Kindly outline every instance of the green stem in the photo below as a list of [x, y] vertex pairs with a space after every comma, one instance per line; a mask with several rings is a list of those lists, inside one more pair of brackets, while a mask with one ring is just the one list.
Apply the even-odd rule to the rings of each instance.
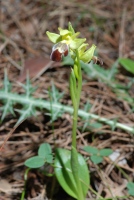
[[26, 191], [26, 185], [28, 174], [30, 170], [30, 168], [27, 168], [24, 175], [24, 190], [23, 190], [21, 195], [20, 200], [24, 200]]
[[78, 76], [79, 76], [77, 80], [77, 84], [75, 84], [76, 78], [77, 77], [72, 75], [74, 75], [73, 72], [72, 72], [70, 80], [70, 92], [73, 105], [74, 110], [73, 115], [73, 119], [72, 136], [72, 142], [71, 159], [71, 165], [72, 171], [75, 181], [78, 193], [78, 200], [82, 200], [83, 198], [83, 193], [81, 183], [79, 177], [79, 171], [78, 154], [76, 148], [76, 142], [77, 128], [78, 114], [80, 99], [81, 92], [82, 86], [82, 78], [81, 67], [79, 57], [78, 50], [76, 50], [77, 65], [78, 69]]
[[129, 182], [130, 180], [130, 178], [129, 177], [122, 168], [115, 164], [115, 165], [118, 169], [124, 176]]
[[76, 54], [78, 63], [78, 71], [79, 75], [78, 84], [77, 99], [77, 104], [79, 110], [80, 97], [81, 95], [82, 85], [82, 77], [81, 66], [79, 56], [78, 50], [76, 50]]
[[[81, 68], [80, 61], [79, 57], [78, 50], [76, 50], [77, 63], [78, 67], [78, 72], [79, 76], [78, 83], [75, 93], [76, 93], [76, 103], [75, 101], [76, 105], [74, 106], [72, 107], [74, 107], [73, 118], [73, 122], [72, 137], [72, 145], [75, 149], [76, 147], [76, 138], [77, 128], [78, 114], [80, 99], [81, 92], [82, 86], [82, 77]], [[73, 99], [72, 100], [73, 102]]]
[[74, 109], [73, 117], [73, 121], [72, 134], [72, 145], [75, 149], [76, 147], [76, 142], [77, 128], [77, 124], [78, 114], [78, 110], [76, 109]]

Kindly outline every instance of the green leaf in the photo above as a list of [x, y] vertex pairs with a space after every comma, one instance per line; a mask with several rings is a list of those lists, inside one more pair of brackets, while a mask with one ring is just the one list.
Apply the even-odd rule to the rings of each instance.
[[23, 84], [19, 82], [17, 83], [25, 90], [26, 94], [26, 97], [29, 97], [36, 91], [37, 87], [33, 87], [30, 80], [29, 76], [27, 73], [26, 84]]
[[102, 127], [102, 124], [98, 122], [97, 122], [90, 124], [91, 128], [93, 128], [98, 129]]
[[90, 157], [91, 161], [95, 164], [98, 164], [102, 162], [103, 161], [103, 157], [95, 155], [93, 155]]
[[92, 104], [90, 104], [89, 100], [88, 100], [85, 105], [84, 107], [84, 111], [88, 112], [91, 108], [92, 106]]
[[15, 117], [15, 114], [13, 108], [13, 101], [11, 101], [7, 99], [4, 103], [5, 103], [5, 106], [2, 107], [2, 111], [3, 111], [1, 119], [3, 121], [5, 118], [7, 114], [12, 113]]
[[39, 157], [43, 158], [47, 158], [45, 157], [49, 155], [52, 153], [51, 147], [48, 143], [44, 143], [40, 145], [38, 152]]
[[47, 155], [46, 160], [47, 163], [53, 163], [53, 155], [49, 154], [51, 155]]
[[128, 71], [134, 74], [134, 61], [130, 59], [126, 58], [120, 58], [119, 61], [120, 64]]
[[110, 149], [106, 148], [108, 149], [102, 149], [99, 151], [101, 156], [108, 156], [113, 153], [113, 150], [109, 148]]
[[[77, 199], [78, 195], [78, 191], [76, 187], [77, 184], [76, 183], [72, 173], [71, 164], [70, 162], [71, 158], [71, 151], [64, 149], [62, 149], [58, 148], [57, 150], [56, 148], [55, 166], [55, 172], [57, 179], [58, 180], [60, 184], [67, 193], [71, 196]], [[78, 154], [78, 162], [79, 164], [78, 168], [79, 172], [79, 178], [80, 180], [83, 193], [84, 198], [85, 197], [87, 193], [89, 185], [89, 173], [87, 165], [84, 159], [81, 154]]]
[[32, 157], [26, 160], [24, 164], [28, 167], [33, 168], [38, 168], [44, 165], [45, 163], [44, 159], [38, 156], [33, 156], [35, 157]]
[[52, 81], [51, 91], [49, 92], [51, 99], [52, 102], [59, 102], [62, 97], [63, 97], [64, 93], [65, 92], [60, 92], [55, 86], [53, 82]]
[[132, 182], [128, 182], [127, 186], [128, 192], [131, 196], [134, 196], [134, 183]]
[[30, 105], [24, 105], [22, 109], [21, 110], [17, 109], [15, 109], [20, 115], [20, 117], [17, 122], [16, 125], [17, 125], [23, 121], [23, 120], [28, 118], [29, 117], [37, 115], [36, 114], [36, 110], [34, 106], [33, 104], [32, 106], [32, 102]]
[[83, 150], [91, 154], [98, 154], [99, 150], [97, 148], [90, 146], [86, 146], [82, 149], [85, 149]]

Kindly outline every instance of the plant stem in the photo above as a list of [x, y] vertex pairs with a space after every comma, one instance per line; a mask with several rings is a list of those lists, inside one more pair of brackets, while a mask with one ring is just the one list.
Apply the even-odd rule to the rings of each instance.
[[26, 191], [26, 185], [28, 174], [30, 170], [30, 168], [27, 168], [24, 175], [24, 188], [21, 195], [20, 200], [24, 200]]
[[78, 84], [77, 99], [77, 104], [79, 110], [80, 97], [81, 95], [82, 83], [82, 77], [81, 66], [79, 56], [78, 50], [76, 50], [76, 54], [78, 63], [78, 71], [79, 75]]
[[[78, 83], [76, 90], [77, 90], [76, 93], [76, 103], [75, 101], [76, 105], [74, 106], [72, 107], [74, 107], [73, 118], [73, 122], [72, 137], [72, 145], [75, 149], [76, 147], [76, 142], [77, 128], [78, 114], [80, 99], [81, 92], [82, 86], [82, 78], [81, 67], [79, 57], [78, 50], [76, 50], [77, 63], [78, 71], [79, 76]], [[73, 102], [73, 99], [72, 100]]]
[[73, 121], [72, 134], [72, 145], [75, 149], [76, 147], [76, 140], [77, 128], [77, 124], [78, 114], [78, 110], [74, 109], [73, 116]]
[[[78, 74], [79, 77], [77, 78], [71, 75], [72, 81], [72, 83], [70, 80], [70, 92], [73, 105], [74, 110], [73, 115], [73, 119], [72, 136], [72, 142], [71, 159], [71, 165], [72, 171], [75, 181], [78, 193], [78, 200], [82, 200], [83, 199], [83, 195], [82, 186], [79, 177], [79, 169], [78, 154], [76, 148], [76, 142], [77, 128], [78, 114], [80, 99], [81, 92], [82, 86], [82, 78], [81, 67], [79, 57], [78, 50], [76, 50], [76, 54]], [[77, 84], [74, 84], [76, 79], [77, 79]], [[75, 94], [76, 96], [73, 95]]]

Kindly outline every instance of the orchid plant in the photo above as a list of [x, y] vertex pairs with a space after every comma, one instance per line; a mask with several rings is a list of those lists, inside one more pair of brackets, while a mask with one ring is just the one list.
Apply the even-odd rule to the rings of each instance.
[[[48, 31], [46, 33], [49, 38], [54, 44], [50, 58], [52, 60], [57, 62], [62, 61], [62, 58], [70, 54], [74, 62], [74, 66], [71, 69], [70, 79], [69, 83], [70, 89], [70, 93], [74, 111], [73, 114], [72, 140], [71, 152], [65, 150], [59, 149], [56, 155], [55, 169], [55, 173], [59, 182], [63, 187], [66, 191], [68, 193], [75, 198], [79, 200], [84, 199], [87, 193], [89, 185], [89, 174], [87, 165], [84, 158], [77, 151], [76, 140], [77, 130], [78, 112], [80, 100], [81, 91], [82, 87], [82, 76], [80, 60], [85, 63], [89, 63], [93, 59], [96, 63], [98, 58], [94, 56], [94, 52], [96, 47], [94, 44], [88, 50], [87, 48], [88, 44], [86, 42], [85, 44], [86, 38], [78, 38], [80, 32], [75, 32], [70, 22], [67, 29], [58, 28], [60, 34], [52, 33]], [[62, 173], [67, 175], [61, 179], [61, 175]], [[71, 172], [71, 175], [69, 173], [68, 168]], [[64, 185], [68, 185], [68, 187], [64, 187]], [[66, 156], [66, 159], [62, 159]], [[69, 179], [70, 175], [71, 176], [70, 180]], [[65, 182], [65, 184], [62, 183]]]
[[96, 47], [94, 44], [88, 50], [87, 48], [88, 44], [84, 42], [87, 40], [85, 39], [78, 38], [79, 32], [75, 32], [70, 22], [68, 25], [68, 29], [63, 29], [59, 28], [59, 34], [52, 33], [48, 31], [46, 33], [50, 40], [54, 43], [50, 57], [51, 60], [58, 62], [62, 61], [63, 57], [64, 57], [70, 54], [74, 62], [74, 66], [71, 69], [69, 84], [70, 89], [70, 93], [73, 106], [73, 115], [72, 138], [72, 143], [71, 150], [60, 148], [56, 148], [54, 158], [51, 148], [49, 144], [45, 143], [40, 146], [38, 151], [38, 155], [30, 158], [25, 162], [25, 166], [32, 168], [37, 168], [42, 166], [46, 163], [54, 167], [55, 176], [60, 184], [67, 193], [74, 198], [79, 200], [83, 200], [86, 196], [89, 188], [89, 172], [87, 164], [84, 158], [77, 150], [77, 145], [76, 140], [77, 130], [78, 112], [79, 108], [80, 98], [82, 87], [82, 80], [81, 61], [87, 63], [93, 60], [96, 62], [98, 61], [98, 58], [94, 56], [94, 52]]

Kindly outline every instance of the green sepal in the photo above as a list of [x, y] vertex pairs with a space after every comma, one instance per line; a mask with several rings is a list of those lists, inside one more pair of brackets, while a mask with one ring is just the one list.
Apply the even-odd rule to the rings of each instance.
[[68, 30], [73, 34], [75, 34], [75, 32], [72, 26], [71, 22], [69, 22], [68, 25]]
[[58, 29], [61, 36], [70, 35], [71, 35], [71, 32], [69, 30], [65, 29], [63, 29], [59, 27]]
[[[80, 33], [81, 32], [77, 32], [75, 33], [71, 36], [71, 38], [72, 40], [76, 38]], [[78, 37], [78, 39], [79, 39], [79, 38]]]
[[86, 38], [82, 39], [81, 38], [77, 38], [73, 40], [70, 42], [70, 48], [75, 50], [79, 48], [86, 40]]
[[84, 43], [79, 47], [78, 51], [79, 53], [79, 57], [81, 57], [84, 53], [88, 45], [88, 43]]
[[56, 43], [60, 41], [61, 37], [59, 34], [52, 33], [48, 31], [46, 33], [51, 42]]
[[91, 60], [94, 54], [94, 52], [96, 47], [93, 43], [92, 47], [85, 52], [84, 51], [83, 55], [80, 56], [80, 60], [81, 60], [85, 63], [89, 63]]

